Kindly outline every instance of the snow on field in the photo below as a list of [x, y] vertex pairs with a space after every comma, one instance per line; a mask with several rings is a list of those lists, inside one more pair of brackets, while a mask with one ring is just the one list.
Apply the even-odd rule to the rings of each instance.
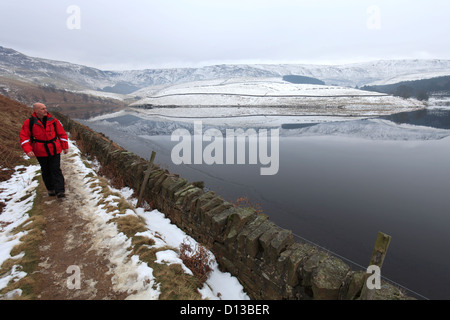
[[[97, 245], [113, 248], [112, 263], [116, 265], [114, 269], [114, 280], [116, 288], [126, 291], [137, 291], [129, 299], [158, 299], [159, 291], [150, 285], [143, 287], [142, 282], [153, 283], [157, 280], [153, 279], [152, 269], [144, 262], [140, 261], [138, 256], [133, 256], [128, 260], [130, 242], [124, 234], [118, 233], [111, 222], [112, 213], [97, 204], [102, 195], [96, 183], [98, 177], [94, 169], [99, 165], [91, 160], [89, 169], [84, 163], [79, 150], [71, 140], [69, 154], [71, 165], [75, 166], [76, 178], [81, 180], [80, 184], [85, 191], [78, 190], [78, 196], [87, 196], [83, 203], [90, 207], [82, 209], [86, 219], [92, 220], [92, 230], [95, 231]], [[29, 218], [28, 213], [32, 208], [38, 181], [32, 178], [39, 173], [39, 166], [18, 166], [14, 175], [9, 180], [0, 183], [0, 201], [6, 204], [0, 215], [0, 265], [8, 259], [21, 257], [11, 257], [11, 250], [19, 243], [23, 233], [14, 234], [14, 229]], [[126, 214], [137, 215], [143, 217], [147, 223], [148, 230], [142, 233], [154, 240], [156, 248], [163, 247], [179, 248], [186, 238], [193, 247], [197, 242], [169, 221], [158, 209], [149, 211], [142, 208], [137, 208], [133, 210], [128, 210]], [[205, 284], [199, 291], [204, 299], [245, 300], [249, 298], [236, 278], [227, 273], [220, 272], [214, 255], [210, 253], [213, 260], [213, 270]], [[158, 253], [157, 259], [161, 263], [176, 263], [181, 264], [186, 272], [190, 273], [178, 256], [177, 250], [165, 250]], [[0, 278], [0, 290], [6, 287], [9, 281], [17, 281], [26, 276], [19, 265], [15, 265], [10, 272]], [[133, 205], [137, 204], [137, 199], [132, 198], [132, 190], [128, 188], [119, 190], [109, 187], [113, 193], [117, 193]], [[114, 206], [117, 197], [110, 196], [104, 200], [106, 205]], [[16, 295], [20, 295], [20, 289], [0, 297], [0, 299], [8, 299]], [[139, 279], [136, 281], [129, 281], [129, 279]]]
[[363, 91], [355, 89], [335, 86], [304, 84], [296, 84], [285, 81], [280, 78], [236, 78], [232, 79], [221, 79], [191, 82], [175, 85], [163, 88], [158, 92], [153, 94], [153, 97], [162, 97], [167, 95], [186, 94], [215, 94], [217, 93], [235, 95], [272, 96], [284, 96], [295, 95], [318, 96], [351, 95], [373, 95], [382, 96], [386, 94], [383, 94]]
[[409, 81], [423, 80], [430, 79], [438, 77], [450, 76], [450, 70], [445, 70], [447, 71], [442, 71], [426, 72], [410, 74], [401, 75], [399, 76], [397, 75], [391, 78], [387, 78], [382, 80], [376, 81], [372, 83], [366, 84], [370, 86], [373, 85], [386, 85]]
[[[322, 114], [330, 115], [341, 114], [352, 114], [364, 112], [388, 113], [424, 107], [423, 103], [416, 100], [406, 100], [384, 94], [337, 86], [301, 84], [295, 84], [284, 81], [279, 78], [241, 78], [237, 79], [228, 79], [200, 81], [161, 87], [158, 91], [153, 87], [140, 90], [138, 94], [145, 97], [129, 106], [133, 107], [151, 104], [153, 114], [159, 113], [164, 115], [171, 116], [178, 112], [182, 114], [188, 112], [195, 115], [202, 111], [207, 112], [198, 116], [204, 116], [208, 113], [215, 116], [224, 116], [224, 109], [204, 110], [200, 108], [212, 107], [217, 108], [236, 108], [226, 112], [236, 115], [246, 114], [248, 108], [260, 108], [259, 113], [278, 114], [293, 113], [299, 115]], [[158, 107], [173, 106], [192, 109], [186, 110]]]

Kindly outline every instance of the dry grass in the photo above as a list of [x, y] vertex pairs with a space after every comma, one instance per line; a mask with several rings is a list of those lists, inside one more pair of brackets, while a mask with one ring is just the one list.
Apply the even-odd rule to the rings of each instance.
[[143, 232], [147, 230], [145, 222], [143, 218], [133, 215], [124, 215], [126, 216], [122, 216], [115, 218], [111, 219], [110, 222], [112, 222], [116, 224], [119, 232], [120, 232], [124, 233], [127, 237], [132, 238], [139, 232]]
[[154, 264], [153, 266], [154, 273], [160, 284], [161, 294], [159, 298], [161, 300], [198, 300], [202, 298], [197, 289], [201, 286], [198, 279], [185, 273], [180, 264], [162, 265]]
[[211, 266], [213, 261], [210, 254], [206, 248], [198, 244], [194, 246], [186, 240], [180, 245], [180, 257], [183, 262], [193, 273], [195, 277], [199, 280], [201, 285], [205, 283], [209, 275], [212, 270]]
[[10, 178], [14, 167], [20, 164], [25, 164], [26, 162], [23, 157], [24, 153], [20, 145], [20, 140], [19, 136], [21, 127], [26, 119], [30, 117], [32, 113], [32, 109], [24, 105], [0, 95], [0, 111], [1, 115], [0, 120], [0, 154], [2, 155], [0, 158], [0, 166], [2, 169], [6, 168], [7, 170], [0, 170], [0, 181], [4, 181]]
[[30, 105], [35, 102], [41, 102], [46, 104], [50, 112], [55, 111], [59, 111], [73, 118], [87, 118], [107, 113], [112, 113], [122, 109], [127, 105], [123, 101], [80, 93], [76, 93], [64, 90], [43, 86], [36, 84], [0, 77], [0, 81], [11, 89], [6, 92], [0, 88], [0, 93], [22, 103]]
[[186, 274], [180, 264], [171, 264], [171, 265], [156, 263], [156, 253], [160, 251], [170, 250], [177, 251], [177, 249], [165, 246], [163, 247], [154, 247], [155, 241], [145, 236], [136, 235], [137, 233], [147, 231], [145, 221], [140, 217], [130, 214], [115, 218], [110, 221], [116, 223], [119, 232], [123, 232], [128, 237], [132, 239], [132, 246], [131, 255], [138, 255], [141, 261], [145, 262], [153, 269], [153, 273], [159, 286], [161, 293], [159, 297], [160, 300], [198, 300], [202, 298], [197, 289], [202, 286], [203, 282], [199, 281], [198, 277]]

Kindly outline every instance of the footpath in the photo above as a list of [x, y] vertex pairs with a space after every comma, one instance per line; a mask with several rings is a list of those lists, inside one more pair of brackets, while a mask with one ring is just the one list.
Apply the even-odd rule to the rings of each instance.
[[[33, 277], [33, 290], [32, 299], [41, 300], [121, 300], [126, 299], [155, 300], [248, 299], [237, 279], [226, 273], [220, 272], [212, 255], [212, 271], [205, 283], [200, 283], [180, 258], [180, 244], [188, 243], [195, 247], [196, 242], [170, 222], [163, 214], [156, 210], [135, 207], [136, 200], [131, 189], [117, 190], [112, 187], [105, 178], [97, 175], [94, 169], [96, 161], [88, 161], [83, 158], [78, 148], [71, 142], [69, 153], [62, 155], [61, 166], [66, 182], [66, 198], [60, 199], [48, 195], [42, 183], [36, 188], [33, 211], [38, 212], [39, 219], [35, 217], [24, 222], [23, 225], [29, 225], [31, 220], [42, 220], [37, 248], [33, 248], [38, 257], [31, 275], [23, 272], [20, 262], [24, 255], [21, 250], [9, 249], [11, 258], [4, 261], [0, 275], [0, 300], [9, 299], [30, 299], [23, 296], [20, 289], [15, 289], [14, 283], [18, 284], [29, 276]], [[19, 243], [18, 238], [24, 239], [26, 235], [36, 231], [16, 231], [25, 227], [16, 227], [12, 230], [14, 215], [9, 212], [1, 215], [2, 229], [0, 247], [6, 248]], [[11, 271], [5, 272], [5, 266], [11, 266]]]
[[42, 212], [46, 222], [46, 226], [43, 239], [39, 248], [40, 252], [40, 263], [37, 271], [40, 275], [40, 295], [36, 298], [46, 300], [71, 300], [75, 299], [92, 300], [110, 299], [115, 300], [125, 299], [130, 293], [115, 291], [113, 283], [113, 275], [108, 271], [111, 264], [108, 258], [112, 255], [111, 248], [99, 244], [96, 239], [96, 234], [91, 232], [95, 229], [95, 209], [88, 204], [92, 201], [86, 191], [86, 186], [81, 178], [83, 173], [78, 171], [80, 166], [76, 164], [73, 148], [62, 162], [62, 169], [64, 173], [66, 182], [66, 199], [59, 199], [42, 194], [43, 199]]

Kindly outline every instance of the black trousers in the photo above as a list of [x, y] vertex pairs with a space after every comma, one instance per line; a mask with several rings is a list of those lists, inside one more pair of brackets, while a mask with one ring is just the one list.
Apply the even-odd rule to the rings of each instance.
[[59, 153], [58, 155], [46, 157], [37, 157], [39, 163], [41, 167], [42, 175], [44, 183], [48, 191], [53, 191], [53, 190], [57, 193], [65, 193], [65, 181], [60, 166], [60, 161], [61, 157]]

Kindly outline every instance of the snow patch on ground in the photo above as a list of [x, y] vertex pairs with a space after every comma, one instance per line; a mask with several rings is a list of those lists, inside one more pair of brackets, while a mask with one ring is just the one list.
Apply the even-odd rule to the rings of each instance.
[[[40, 169], [39, 165], [21, 166], [15, 167], [15, 172], [9, 180], [0, 183], [0, 202], [7, 204], [3, 209], [0, 215], [0, 266], [8, 259], [20, 258], [24, 255], [22, 254], [12, 258], [11, 252], [14, 247], [20, 243], [20, 238], [27, 234], [24, 232], [14, 233], [15, 229], [26, 221], [29, 217], [28, 212], [32, 209], [35, 196], [35, 191], [38, 186], [38, 181], [34, 178]], [[6, 287], [10, 281], [17, 281], [26, 276], [25, 272], [21, 271], [21, 266], [15, 264], [9, 273], [0, 278], [0, 290]], [[13, 294], [21, 294], [18, 291]]]

